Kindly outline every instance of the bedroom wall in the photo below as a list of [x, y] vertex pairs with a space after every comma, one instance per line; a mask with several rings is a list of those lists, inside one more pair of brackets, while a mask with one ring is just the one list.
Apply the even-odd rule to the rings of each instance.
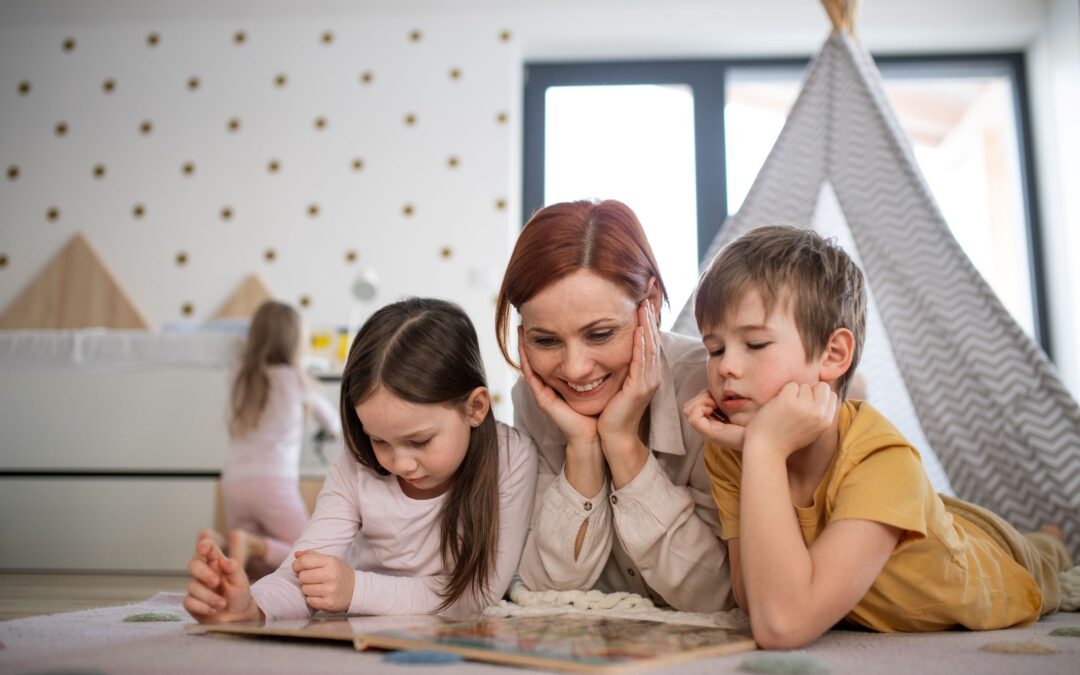
[[[461, 302], [477, 324], [496, 393], [506, 395], [511, 380], [492, 339], [493, 299], [519, 221], [522, 65], [525, 60], [813, 54], [829, 29], [822, 9], [814, 0], [765, 0], [760, 2], [567, 0], [440, 3], [434, 0], [169, 2], [147, 1], [4, 0], [0, 5], [0, 308], [6, 307], [74, 231], [84, 231], [152, 324], [207, 319], [249, 272], [260, 273], [275, 294], [293, 303], [309, 302], [303, 313], [314, 327], [342, 325], [353, 308], [347, 289], [363, 268], [375, 269], [380, 281], [376, 304], [415, 294], [436, 294]], [[1027, 49], [1056, 27], [1047, 3], [1027, 0], [878, 0], [865, 3], [859, 31], [864, 42], [878, 52]], [[1068, 278], [1053, 277], [1058, 319], [1080, 315]], [[1062, 119], [1042, 120], [1041, 137], [1049, 144]], [[1047, 228], [1048, 249], [1055, 250], [1064, 231]], [[1069, 386], [1080, 391], [1076, 364], [1067, 365]], [[1051, 70], [1059, 48], [1036, 66]], [[1058, 342], [1076, 336], [1058, 328]]]

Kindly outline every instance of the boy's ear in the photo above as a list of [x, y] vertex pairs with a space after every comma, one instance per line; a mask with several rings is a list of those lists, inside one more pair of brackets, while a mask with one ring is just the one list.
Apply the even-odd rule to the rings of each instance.
[[834, 330], [827, 342], [820, 358], [821, 370], [820, 377], [821, 381], [830, 383], [834, 382], [850, 370], [854, 352], [854, 336], [849, 329], [840, 327]]
[[656, 277], [650, 277], [647, 288], [646, 298], [651, 308], [659, 326], [660, 320], [663, 297]]
[[487, 416], [490, 410], [490, 398], [489, 393], [486, 387], [476, 387], [470, 394], [465, 403], [465, 414], [473, 428], [478, 427], [484, 420]]

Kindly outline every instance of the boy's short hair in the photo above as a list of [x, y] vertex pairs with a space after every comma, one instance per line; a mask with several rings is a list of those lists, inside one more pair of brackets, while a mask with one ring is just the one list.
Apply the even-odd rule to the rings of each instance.
[[863, 273], [845, 251], [833, 240], [824, 238], [812, 230], [786, 226], [772, 225], [756, 228], [734, 240], [718, 253], [700, 279], [695, 296], [694, 315], [700, 331], [719, 325], [748, 289], [756, 289], [761, 294], [767, 314], [780, 302], [788, 299], [792, 304], [792, 313], [808, 360], [820, 354], [824, 349], [831, 334], [838, 328], [847, 328], [855, 336], [851, 366], [837, 381], [838, 394], [843, 399], [860, 358], [864, 341], [866, 317], [866, 294]]

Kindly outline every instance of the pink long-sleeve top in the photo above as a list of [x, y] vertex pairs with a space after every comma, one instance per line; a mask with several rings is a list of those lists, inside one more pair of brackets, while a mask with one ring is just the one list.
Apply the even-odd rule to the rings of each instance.
[[242, 436], [230, 438], [222, 475], [222, 481], [234, 481], [255, 478], [282, 478], [298, 482], [300, 457], [303, 437], [305, 411], [310, 411], [320, 426], [339, 438], [342, 432], [339, 414], [332, 404], [316, 390], [316, 385], [308, 376], [296, 368], [286, 365], [272, 365], [265, 369], [270, 382], [266, 405], [255, 428]]
[[[439, 552], [441, 508], [449, 493], [425, 501], [405, 496], [394, 476], [382, 476], [360, 464], [346, 451], [333, 463], [319, 497], [311, 520], [283, 565], [251, 587], [253, 598], [268, 620], [309, 617], [313, 612], [307, 605], [292, 565], [296, 551], [309, 549], [350, 561], [356, 572], [349, 614], [419, 614], [436, 612], [443, 599], [438, 593], [448, 577]], [[517, 568], [526, 535], [535, 491], [537, 463], [535, 444], [514, 429], [499, 422], [497, 428], [499, 460], [499, 532], [494, 570], [485, 595], [479, 598], [467, 591], [447, 611], [454, 613], [477, 612], [498, 600], [506, 591]]]

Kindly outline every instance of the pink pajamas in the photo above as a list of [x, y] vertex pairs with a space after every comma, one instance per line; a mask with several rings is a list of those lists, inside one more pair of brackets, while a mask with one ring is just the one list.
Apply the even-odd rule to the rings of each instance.
[[293, 544], [303, 531], [308, 521], [309, 515], [295, 480], [271, 477], [234, 480], [223, 483], [224, 511], [227, 530], [238, 528], [263, 536], [267, 546], [265, 562], [272, 569], [278, 567], [290, 553]]

